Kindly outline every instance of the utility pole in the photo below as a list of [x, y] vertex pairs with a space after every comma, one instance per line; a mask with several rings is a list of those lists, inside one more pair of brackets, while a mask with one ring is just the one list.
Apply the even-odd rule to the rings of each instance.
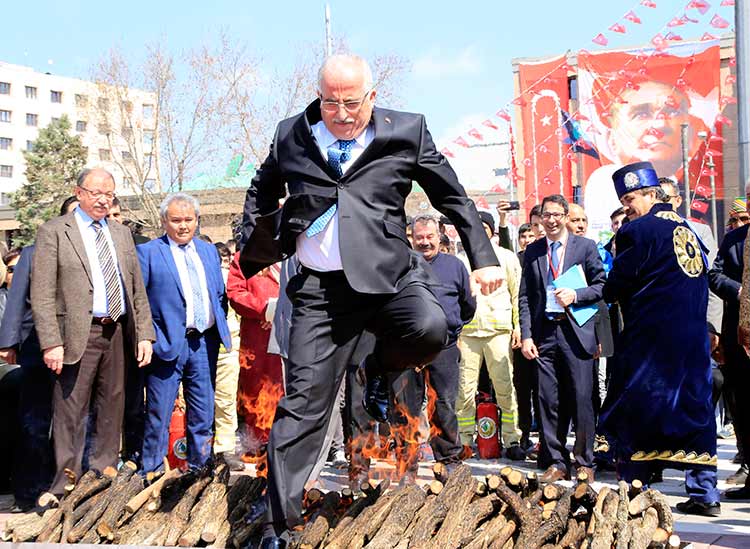
[[739, 194], [744, 196], [745, 192], [744, 186], [750, 181], [750, 52], [750, 0], [735, 0], [735, 27], [736, 31], [735, 40], [735, 54], [736, 58], [738, 117]]
[[325, 43], [326, 47], [325, 54], [326, 52], [326, 57], [330, 57], [332, 54], [332, 43], [333, 41], [331, 31], [330, 6], [326, 2], [325, 7]]

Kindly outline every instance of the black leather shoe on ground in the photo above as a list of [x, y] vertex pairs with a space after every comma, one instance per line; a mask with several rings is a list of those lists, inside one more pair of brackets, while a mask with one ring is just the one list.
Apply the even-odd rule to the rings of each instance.
[[387, 376], [377, 372], [371, 365], [370, 359], [366, 359], [364, 369], [366, 379], [363, 394], [363, 406], [366, 412], [376, 421], [384, 423], [388, 421], [389, 393], [389, 386]]
[[517, 443], [509, 445], [506, 451], [506, 457], [511, 460], [518, 461], [525, 461], [526, 457], [526, 453], [521, 446]]
[[220, 462], [224, 462], [231, 471], [243, 471], [245, 468], [245, 463], [237, 456], [231, 452], [224, 452], [220, 453], [218, 457]]
[[273, 536], [263, 538], [260, 545], [260, 549], [285, 549], [287, 546], [287, 542], [281, 538]]
[[709, 504], [697, 501], [692, 498], [684, 502], [676, 503], [676, 509], [681, 512], [687, 514], [697, 515], [711, 517], [719, 517], [721, 510], [720, 503], [716, 502]]
[[725, 482], [728, 484], [739, 485], [741, 486], [745, 484], [746, 480], [747, 480], [749, 471], [747, 465], [742, 465], [736, 472], [728, 477]]
[[723, 495], [724, 499], [731, 500], [750, 500], [750, 487], [746, 486], [741, 486], [743, 487], [734, 488], [726, 490]]

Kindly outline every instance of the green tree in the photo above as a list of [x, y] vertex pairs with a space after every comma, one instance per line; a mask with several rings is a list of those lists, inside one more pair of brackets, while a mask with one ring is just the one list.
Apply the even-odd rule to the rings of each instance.
[[16, 218], [20, 226], [13, 236], [13, 246], [25, 246], [34, 243], [37, 227], [58, 214], [62, 201], [70, 195], [78, 175], [86, 163], [87, 153], [79, 136], [70, 135], [71, 124], [65, 115], [41, 129], [30, 151], [24, 151], [26, 166], [25, 176], [26, 181], [20, 189], [13, 194], [11, 205], [16, 211]]

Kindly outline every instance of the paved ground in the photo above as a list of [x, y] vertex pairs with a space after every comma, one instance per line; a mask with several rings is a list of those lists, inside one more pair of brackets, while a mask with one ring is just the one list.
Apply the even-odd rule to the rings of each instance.
[[[742, 502], [730, 502], [722, 501], [722, 516], [715, 518], [688, 516], [678, 513], [674, 507], [676, 503], [685, 499], [684, 478], [678, 470], [666, 470], [664, 476], [664, 482], [654, 486], [666, 495], [673, 508], [677, 525], [676, 530], [684, 542], [691, 542], [694, 549], [713, 548], [750, 548], [750, 501]], [[734, 438], [729, 440], [719, 440], [719, 487], [722, 492], [727, 488], [724, 479], [736, 471], [737, 466], [730, 462], [736, 450]], [[474, 473], [478, 478], [497, 471], [507, 463], [525, 471], [535, 470], [533, 463], [521, 463], [504, 460], [479, 460], [473, 459], [468, 461]], [[327, 467], [323, 472], [318, 484], [323, 490], [340, 489], [347, 484], [346, 472]], [[372, 475], [376, 478], [389, 477], [393, 472], [393, 465], [385, 461], [378, 461], [372, 469]], [[0, 496], [0, 525], [4, 525], [5, 521], [11, 516], [7, 511], [12, 503], [12, 496]], [[616, 479], [614, 473], [606, 473], [598, 476], [594, 487], [598, 489], [603, 485], [616, 486]], [[426, 461], [421, 464], [418, 483], [432, 481], [431, 462]], [[249, 465], [247, 473], [252, 473], [252, 469]]]

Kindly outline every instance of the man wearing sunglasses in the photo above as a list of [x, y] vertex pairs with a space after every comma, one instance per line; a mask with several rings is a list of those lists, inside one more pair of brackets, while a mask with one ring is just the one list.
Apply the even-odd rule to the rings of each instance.
[[[417, 180], [435, 207], [457, 227], [472, 266], [475, 290], [490, 294], [501, 282], [501, 271], [478, 214], [446, 159], [436, 150], [423, 116], [374, 107], [376, 92], [371, 71], [364, 60], [354, 55], [329, 56], [319, 71], [319, 97], [301, 113], [279, 123], [271, 149], [248, 190], [245, 204], [241, 268], [247, 277], [276, 262], [296, 253], [303, 271], [290, 280], [287, 290], [293, 304], [286, 395], [279, 403], [268, 447], [269, 512], [262, 547], [286, 547], [287, 529], [300, 521], [302, 492], [324, 438], [336, 391], [363, 330], [373, 331], [378, 339], [375, 351], [363, 362], [366, 379], [364, 407], [376, 420], [388, 419], [388, 385], [384, 374], [430, 363], [443, 347], [447, 333], [445, 314], [429, 287], [434, 280], [424, 260], [411, 250], [406, 233], [405, 200]], [[282, 209], [278, 203], [289, 193]]]

